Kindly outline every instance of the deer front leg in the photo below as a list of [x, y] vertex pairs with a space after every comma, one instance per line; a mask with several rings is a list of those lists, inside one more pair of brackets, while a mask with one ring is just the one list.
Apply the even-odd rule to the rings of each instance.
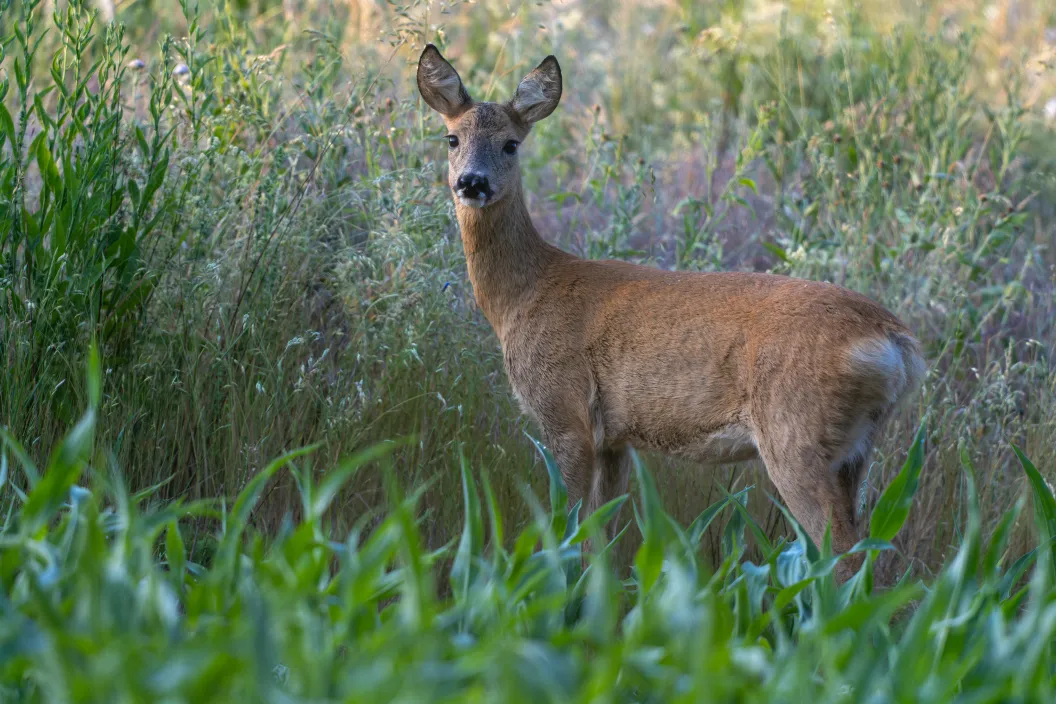
[[[582, 500], [583, 504], [579, 510], [579, 519], [582, 520], [591, 510], [595, 481], [595, 450], [591, 432], [585, 432], [581, 426], [574, 429], [547, 432], [548, 443], [564, 479], [568, 491], [570, 507]], [[584, 571], [587, 567], [587, 556], [593, 549], [592, 540], [589, 538], [581, 544], [581, 567]]]
[[[561, 428], [544, 428], [544, 438], [556, 461], [568, 491], [570, 508], [578, 501], [582, 500], [585, 508], [590, 501], [594, 476], [595, 450], [590, 432], [586, 428], [565, 426]], [[586, 515], [581, 508], [581, 517]]]
[[[608, 448], [599, 450], [594, 447], [593, 432], [584, 432], [581, 427], [579, 431], [547, 432], [548, 444], [557, 462], [569, 492], [569, 506], [580, 500], [584, 501], [578, 516], [581, 522], [609, 501], [626, 492], [631, 471], [631, 458], [626, 448]], [[601, 545], [596, 545], [594, 540], [588, 538], [583, 544], [584, 564], [587, 556], [594, 548], [601, 549], [614, 537], [617, 523], [617, 513], [604, 525], [598, 539]]]
[[[552, 398], [536, 407], [536, 416], [542, 426], [544, 439], [560, 470], [569, 495], [569, 506], [574, 506], [579, 500], [583, 502], [579, 515], [581, 520], [595, 507], [596, 495], [596, 464], [598, 459], [588, 406], [584, 394], [583, 403], [577, 403], [576, 397]], [[583, 567], [586, 567], [586, 555], [591, 547], [588, 541], [583, 544]]]

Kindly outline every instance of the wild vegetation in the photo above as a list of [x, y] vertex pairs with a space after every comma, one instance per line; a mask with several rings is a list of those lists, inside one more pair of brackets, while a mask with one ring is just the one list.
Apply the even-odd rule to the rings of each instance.
[[[0, 685], [5, 700], [50, 701], [492, 701], [871, 700], [1045, 701], [1053, 699], [1056, 505], [1050, 487], [1056, 462], [1056, 150], [1056, 16], [1046, 3], [949, 0], [921, 4], [724, 2], [394, 3], [321, 0], [117, 3], [111, 24], [86, 0], [0, 0], [0, 547]], [[671, 268], [764, 270], [835, 282], [867, 294], [897, 313], [924, 343], [930, 370], [924, 386], [880, 441], [861, 501], [873, 521], [862, 572], [837, 590], [827, 549], [801, 537], [757, 465], [712, 469], [641, 456], [619, 540], [581, 565], [578, 547], [600, 520], [567, 512], [561, 485], [511, 398], [496, 341], [473, 302], [448, 190], [442, 126], [416, 96], [413, 64], [426, 41], [440, 46], [476, 96], [497, 99], [548, 52], [560, 57], [566, 82], [561, 107], [527, 139], [521, 154], [530, 211], [548, 239], [583, 256], [626, 258]], [[898, 585], [874, 591], [878, 574]]]

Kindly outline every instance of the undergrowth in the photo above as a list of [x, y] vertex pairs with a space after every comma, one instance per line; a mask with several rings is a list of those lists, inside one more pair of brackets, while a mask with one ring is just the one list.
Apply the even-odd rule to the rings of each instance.
[[[723, 497], [684, 528], [664, 511], [653, 477], [638, 460], [634, 520], [583, 565], [580, 549], [629, 498], [622, 495], [588, 517], [567, 508], [567, 492], [552, 458], [542, 449], [551, 484], [548, 508], [526, 486], [522, 494], [533, 519], [521, 527], [506, 523], [488, 476], [464, 459], [461, 464], [463, 526], [458, 543], [430, 552], [423, 541], [420, 488], [406, 486], [393, 459], [396, 443], [372, 446], [315, 479], [304, 461], [316, 448], [295, 449], [266, 464], [229, 505], [221, 500], [160, 502], [154, 489], [131, 496], [113, 454], [94, 442], [102, 384], [99, 357], [89, 356], [88, 409], [40, 471], [13, 437], [5, 433], [2, 442], [17, 460], [0, 471], [6, 493], [0, 539], [3, 616], [0, 620], [0, 689], [6, 701], [49, 702], [412, 701], [416, 702], [943, 701], [1051, 701], [1056, 694], [1056, 587], [1052, 541], [1056, 527], [1056, 499], [1027, 458], [1019, 455], [1032, 487], [1040, 543], [1017, 561], [1006, 558], [1008, 542], [1022, 502], [1005, 514], [994, 531], [981, 527], [974, 471], [966, 455], [967, 510], [960, 547], [929, 585], [907, 578], [886, 592], [873, 590], [873, 560], [904, 525], [924, 463], [923, 429], [903, 466], [872, 510], [870, 536], [852, 550], [867, 554], [859, 573], [838, 587], [829, 537], [816, 546], [787, 512], [796, 540], [771, 542], [745, 508], [747, 488]], [[333, 532], [323, 517], [342, 487], [359, 471], [378, 471], [386, 487], [385, 505], [372, 532], [360, 520], [349, 532]], [[248, 519], [280, 472], [296, 481], [301, 514], [269, 537], [254, 530]], [[188, 523], [206, 517], [216, 522], [216, 551], [209, 565], [197, 564], [188, 553]], [[612, 568], [612, 552], [629, 529], [642, 536], [629, 577]], [[711, 570], [698, 547], [705, 530], [725, 516], [721, 562]], [[754, 541], [763, 558], [746, 560], [747, 542]], [[26, 493], [11, 485], [16, 472], [25, 478]], [[450, 555], [451, 570], [437, 568]]]
[[[700, 632], [676, 631], [697, 650], [650, 650], [662, 637], [624, 627], [603, 658], [626, 692], [661, 691], [668, 700], [698, 675], [684, 658], [740, 663], [731, 680], [776, 693], [781, 672], [806, 687], [897, 685], [879, 649], [917, 632], [907, 689], [1021, 661], [1039, 664], [993, 677], [1025, 699], [1044, 691], [1048, 640], [1015, 640], [1030, 629], [1044, 634], [1049, 577], [1034, 568], [1032, 599], [994, 590], [996, 562], [969, 580], [983, 545], [1006, 543], [1003, 565], [1040, 545], [1037, 529], [1014, 510], [1029, 490], [1013, 442], [1050, 482], [1056, 460], [1056, 335], [1052, 42], [1055, 18], [1044, 3], [925, 2], [911, 11], [880, 1], [832, 12], [759, 0], [720, 3], [330, 3], [329, 0], [119, 4], [113, 24], [96, 15], [96, 4], [77, 0], [0, 0], [0, 428], [25, 452], [0, 451], [5, 466], [49, 466], [51, 453], [88, 405], [95, 410], [90, 493], [44, 491], [50, 519], [25, 534], [26, 510], [13, 496], [52, 481], [10, 470], [4, 488], [10, 510], [5, 586], [16, 574], [56, 565], [53, 575], [90, 584], [105, 566], [58, 567], [77, 541], [91, 539], [104, 563], [126, 561], [125, 584], [172, 584], [174, 598], [103, 589], [76, 600], [69, 590], [31, 597], [64, 625], [63, 607], [92, 622], [92, 633], [175, 634], [170, 681], [247, 672], [224, 663], [274, 663], [241, 687], [274, 687], [276, 673], [303, 680], [283, 690], [322, 697], [351, 684], [345, 635], [394, 592], [415, 591], [365, 630], [380, 629], [377, 644], [400, 643], [357, 677], [399, 683], [399, 648], [429, 650], [407, 687], [429, 680], [429, 657], [481, 673], [474, 687], [547, 669], [551, 652], [561, 652], [575, 689], [591, 669], [567, 575], [562, 596], [530, 601], [522, 594], [481, 615], [498, 633], [523, 615], [525, 660], [492, 659], [486, 639], [466, 640], [435, 620], [458, 604], [492, 602], [445, 585], [439, 550], [463, 534], [463, 456], [481, 481], [488, 477], [487, 510], [502, 516], [508, 535], [548, 534], [526, 493], [547, 483], [502, 372], [501, 350], [473, 302], [446, 184], [441, 126], [418, 100], [412, 71], [421, 45], [432, 40], [452, 59], [474, 95], [501, 100], [516, 77], [553, 51], [564, 68], [565, 92], [558, 111], [527, 139], [522, 157], [529, 209], [546, 238], [572, 251], [678, 268], [764, 270], [827, 280], [867, 293], [902, 317], [924, 343], [930, 373], [916, 399], [892, 422], [870, 467], [861, 512], [875, 514], [926, 416], [926, 453], [906, 523], [874, 568], [934, 584], [961, 584], [925, 613], [926, 633], [880, 626], [881, 618], [827, 639], [795, 625], [800, 601], [785, 603], [769, 626], [769, 650], [746, 636], [787, 584], [776, 581], [783, 541], [796, 533], [771, 498], [774, 488], [752, 464], [709, 469], [646, 456], [662, 506], [679, 526], [691, 525], [707, 506], [738, 496], [701, 532], [692, 558], [674, 526], [644, 539], [633, 529], [601, 559], [623, 575], [650, 544], [669, 564], [664, 591]], [[171, 538], [192, 564], [212, 564], [201, 584], [225, 585], [192, 602], [151, 556], [180, 504], [197, 507]], [[324, 515], [305, 502], [328, 468], [395, 437], [416, 439], [390, 448], [391, 473], [359, 472], [333, 485]], [[377, 550], [363, 593], [322, 596], [350, 561], [349, 531]], [[462, 573], [496, 591], [518, 550], [482, 553]], [[132, 637], [112, 658], [92, 659], [96, 680], [159, 653]], [[331, 644], [335, 659], [247, 654], [255, 642], [285, 652], [287, 637]], [[562, 530], [536, 559], [548, 584], [575, 562], [563, 563]], [[6, 672], [62, 673], [85, 686], [72, 661], [19, 660]], [[96, 397], [80, 383], [90, 339], [106, 359]], [[226, 520], [218, 496], [230, 501], [252, 485], [256, 501], [237, 521]], [[116, 616], [131, 598], [158, 629]], [[615, 605], [639, 604], [638, 591], [611, 581]], [[880, 604], [867, 589], [816, 598]], [[378, 566], [401, 550], [414, 578]], [[230, 640], [232, 661], [194, 648]], [[310, 445], [283, 471], [270, 459]], [[307, 583], [285, 552], [312, 563]], [[599, 616], [608, 629], [624, 617], [620, 606]], [[261, 532], [240, 549], [231, 530]]]

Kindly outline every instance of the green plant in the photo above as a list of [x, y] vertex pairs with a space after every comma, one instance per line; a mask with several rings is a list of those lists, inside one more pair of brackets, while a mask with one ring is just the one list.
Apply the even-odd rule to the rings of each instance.
[[[374, 15], [355, 14], [369, 4], [303, 0], [209, 3], [117, 2], [115, 26], [93, 15], [95, 2], [0, 1], [0, 424], [42, 470], [89, 400], [80, 378], [93, 335], [106, 361], [95, 427], [97, 443], [113, 454], [97, 467], [120, 466], [128, 494], [155, 489], [139, 510], [231, 497], [290, 448], [317, 447], [271, 477], [253, 510], [253, 534], [275, 538], [307, 516], [301, 487], [365, 448], [410, 433], [417, 441], [391, 448], [392, 472], [417, 499], [422, 551], [457, 545], [464, 523], [461, 455], [474, 471], [484, 514], [499, 513], [507, 545], [538, 517], [521, 487], [543, 496], [548, 475], [522, 431], [533, 432], [503, 381], [501, 351], [474, 304], [441, 167], [444, 144], [415, 97], [413, 60], [425, 40], [449, 48], [477, 96], [509, 95], [515, 79], [552, 51], [567, 69], [562, 107], [523, 146], [530, 210], [548, 240], [595, 255], [648, 259], [657, 266], [769, 270], [842, 283], [881, 301], [909, 323], [927, 346], [931, 370], [922, 392], [881, 437], [861, 505], [867, 515], [898, 472], [921, 417], [929, 415], [926, 460], [907, 522], [871, 567], [886, 582], [908, 571], [932, 583], [964, 541], [970, 506], [965, 460], [975, 467], [981, 535], [1004, 533], [1003, 564], [1037, 548], [1036, 524], [1011, 511], [1029, 490], [1010, 440], [1034, 461], [1039, 480], [1052, 483], [1056, 443], [1056, 297], [1053, 286], [1053, 124], [1043, 109], [1056, 83], [1044, 65], [1051, 11], [1029, 0], [993, 21], [987, 8], [943, 1], [904, 7], [880, 0], [858, 2], [853, 17], [815, 4], [741, 0], [718, 3], [373, 3]], [[714, 574], [744, 529], [744, 558], [757, 565], [795, 532], [769, 497], [774, 488], [752, 465], [713, 469], [645, 457], [661, 504], [699, 547], [699, 569]], [[322, 523], [335, 536], [374, 534], [390, 504], [383, 474], [361, 470], [340, 487]], [[215, 513], [179, 522], [188, 563], [209, 563], [217, 551]], [[624, 578], [643, 540], [633, 526], [602, 558]], [[1001, 600], [1020, 591], [1022, 572], [1011, 566], [997, 585]], [[12, 454], [4, 498], [29, 488]], [[115, 506], [116, 487], [94, 492], [101, 514]], [[637, 654], [636, 666], [654, 673], [668, 662]], [[439, 566], [431, 579], [446, 589], [448, 572]]]
[[[837, 588], [829, 540], [816, 547], [793, 520], [797, 542], [770, 544], [742, 504], [745, 491], [708, 507], [686, 531], [663, 510], [650, 474], [636, 457], [639, 493], [634, 514], [643, 539], [630, 578], [622, 581], [610, 562], [614, 542], [597, 547], [583, 571], [579, 552], [585, 538], [595, 537], [627, 497], [620, 497], [581, 521], [578, 504], [566, 513], [567, 495], [551, 456], [540, 447], [551, 481], [549, 510], [524, 490], [534, 519], [509, 535], [487, 474], [480, 474], [483, 502], [470, 464], [461, 463], [464, 521], [445, 597], [437, 590], [449, 548], [432, 553], [423, 547], [419, 489], [407, 492], [389, 462], [394, 444], [378, 445], [351, 458], [316, 482], [303, 468], [314, 447], [289, 452], [268, 464], [231, 502], [157, 502], [153, 490], [130, 496], [110, 456], [93, 441], [103, 382], [95, 348], [89, 355], [88, 409], [40, 473], [16, 440], [4, 432], [0, 478], [8, 489], [17, 466], [29, 489], [6, 492], [0, 550], [4, 611], [0, 624], [0, 692], [18, 701], [553, 701], [812, 700], [1046, 701], [1056, 693], [1055, 625], [1050, 549], [1036, 550], [1008, 566], [1005, 550], [1018, 507], [1007, 513], [991, 538], [983, 540], [972, 468], [965, 464], [969, 506], [961, 546], [929, 586], [907, 579], [885, 592], [872, 589], [872, 560], [902, 525], [923, 463], [922, 432], [904, 466], [873, 512], [874, 535], [853, 549], [868, 555], [856, 578]], [[333, 533], [324, 519], [341, 486], [370, 463], [385, 477], [388, 508], [370, 531], [361, 521], [346, 534]], [[284, 469], [296, 479], [303, 512], [269, 539], [254, 530], [251, 518], [267, 486]], [[213, 518], [218, 548], [209, 565], [188, 558], [186, 536], [191, 522]], [[722, 512], [732, 513], [724, 533], [725, 557], [713, 573], [700, 558], [698, 541]], [[1038, 517], [1056, 515], [1056, 501], [1044, 481], [1031, 482]], [[759, 563], [744, 559], [749, 532], [765, 551]], [[1034, 558], [1038, 564], [1021, 588], [1019, 577]]]

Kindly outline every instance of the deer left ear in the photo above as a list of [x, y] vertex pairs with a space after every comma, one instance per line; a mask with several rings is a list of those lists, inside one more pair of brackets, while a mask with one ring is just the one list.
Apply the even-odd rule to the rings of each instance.
[[550, 115], [558, 105], [562, 92], [562, 78], [560, 66], [554, 55], [549, 55], [537, 67], [522, 79], [510, 104], [525, 122], [532, 124]]

